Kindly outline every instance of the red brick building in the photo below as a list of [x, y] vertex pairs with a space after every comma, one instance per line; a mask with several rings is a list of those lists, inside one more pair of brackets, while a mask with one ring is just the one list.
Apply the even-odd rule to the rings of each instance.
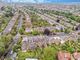
[[75, 60], [80, 60], [80, 53], [76, 52], [72, 54], [74, 55], [73, 56]]
[[61, 52], [61, 50], [58, 54], [58, 60], [71, 60], [71, 54], [66, 52]]

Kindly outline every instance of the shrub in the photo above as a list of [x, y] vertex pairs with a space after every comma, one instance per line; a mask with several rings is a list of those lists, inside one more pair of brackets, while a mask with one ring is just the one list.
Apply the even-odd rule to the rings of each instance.
[[24, 29], [22, 28], [18, 30], [20, 31], [19, 32], [21, 35], [24, 34]]
[[32, 35], [39, 35], [39, 32], [34, 30], [32, 31]]

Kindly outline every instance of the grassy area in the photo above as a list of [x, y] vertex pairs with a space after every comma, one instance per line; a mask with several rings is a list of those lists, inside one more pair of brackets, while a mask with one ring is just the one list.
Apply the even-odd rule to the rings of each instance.
[[39, 16], [34, 13], [31, 13], [29, 14], [30, 16], [33, 27], [39, 27], [46, 26], [50, 26], [50, 24], [46, 21], [44, 20]]
[[58, 50], [53, 47], [49, 46], [42, 49], [38, 48], [35, 48], [37, 49], [33, 51], [29, 51], [25, 53], [20, 51], [18, 53], [18, 60], [25, 60], [25, 58], [38, 58], [40, 60], [54, 60], [52, 59], [57, 60], [56, 57], [56, 55]]
[[43, 35], [43, 32], [39, 32], [39, 31], [34, 30], [31, 32], [25, 32], [24, 34], [28, 36], [34, 36], [39, 35]]
[[11, 19], [11, 17], [7, 17], [3, 16], [0, 18], [1, 25], [0, 23], [0, 32], [2, 32], [4, 30], [8, 23]]
[[1, 17], [0, 15], [0, 32], [2, 32], [4, 30], [8, 23], [11, 19], [14, 14], [13, 11], [15, 9], [11, 9], [13, 8], [9, 6], [3, 7], [5, 6], [1, 7], [2, 12], [3, 12]]
[[4, 53], [8, 47], [9, 45], [12, 40], [12, 35], [10, 34], [9, 33], [6, 37], [6, 35], [1, 35], [0, 38], [0, 56], [4, 54]]

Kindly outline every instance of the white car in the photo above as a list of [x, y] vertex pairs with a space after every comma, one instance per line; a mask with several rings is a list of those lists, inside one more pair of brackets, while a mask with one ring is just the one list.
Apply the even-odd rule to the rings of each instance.
[[33, 58], [27, 58], [24, 60], [37, 60], [39, 59]]

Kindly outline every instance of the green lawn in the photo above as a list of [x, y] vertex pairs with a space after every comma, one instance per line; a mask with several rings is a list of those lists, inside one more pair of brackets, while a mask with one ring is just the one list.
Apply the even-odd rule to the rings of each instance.
[[53, 47], [49, 46], [42, 49], [38, 48], [37, 49], [33, 51], [29, 51], [25, 53], [20, 51], [18, 53], [18, 60], [25, 60], [27, 58], [38, 58], [40, 60], [54, 60], [52, 59], [57, 60], [56, 58], [57, 52], [58, 50]]
[[39, 16], [34, 13], [30, 13], [30, 16], [33, 27], [39, 27], [46, 26], [50, 26], [50, 24], [46, 21], [44, 20]]

